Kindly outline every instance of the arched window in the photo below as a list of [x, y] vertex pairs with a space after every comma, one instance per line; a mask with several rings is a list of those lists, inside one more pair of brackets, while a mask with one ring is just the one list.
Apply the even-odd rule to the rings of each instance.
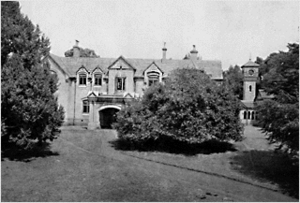
[[83, 103], [83, 111], [81, 112], [85, 113], [89, 113], [89, 101], [88, 100], [84, 100]]
[[153, 72], [149, 72], [147, 73], [148, 81], [148, 86], [151, 86], [157, 84], [159, 81], [159, 73], [152, 71]]
[[256, 112], [252, 111], [252, 120], [255, 120], [255, 113]]
[[101, 86], [102, 84], [102, 75], [100, 73], [96, 73], [95, 75], [94, 73], [94, 85], [97, 86]]
[[250, 117], [251, 114], [249, 110], [248, 112], [248, 119], [252, 119]]
[[249, 92], [252, 92], [252, 86], [250, 84], [249, 88]]
[[247, 119], [247, 113], [248, 112], [244, 111], [244, 119]]

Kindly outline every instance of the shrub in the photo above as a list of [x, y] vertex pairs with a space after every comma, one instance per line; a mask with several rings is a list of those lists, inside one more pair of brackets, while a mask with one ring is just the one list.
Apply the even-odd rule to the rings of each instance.
[[144, 146], [150, 143], [155, 145], [166, 146], [172, 143], [178, 143], [192, 144], [201, 143], [212, 139], [221, 141], [234, 140], [236, 141], [241, 139], [242, 126], [239, 119], [239, 115], [240, 105], [239, 101], [227, 87], [221, 85], [219, 86], [200, 70], [184, 68], [175, 70], [163, 84], [158, 84], [147, 89], [143, 97], [125, 105], [127, 106], [119, 112], [117, 116], [117, 123], [113, 124], [119, 133], [119, 138], [127, 141], [135, 145]]

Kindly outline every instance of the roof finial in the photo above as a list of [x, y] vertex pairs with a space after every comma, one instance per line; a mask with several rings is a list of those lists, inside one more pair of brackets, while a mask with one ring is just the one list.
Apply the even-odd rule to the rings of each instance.
[[249, 61], [251, 61], [252, 56], [250, 51], [249, 57]]
[[166, 44], [166, 42], [164, 42], [164, 47], [162, 49], [163, 51], [167, 51]]

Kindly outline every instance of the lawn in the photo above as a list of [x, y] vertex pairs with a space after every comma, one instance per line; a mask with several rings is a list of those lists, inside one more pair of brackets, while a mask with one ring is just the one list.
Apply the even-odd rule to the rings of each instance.
[[[238, 150], [219, 153], [199, 154], [191, 156], [182, 154], [151, 151], [127, 151], [118, 149], [114, 144], [116, 137], [116, 131], [107, 130], [89, 131], [79, 127], [64, 127], [60, 138], [54, 141], [49, 151], [35, 157], [9, 156], [2, 156], [1, 167], [1, 195], [2, 201], [299, 201], [283, 193], [285, 191], [283, 186], [286, 181], [276, 179], [269, 176], [267, 166], [263, 173], [254, 173], [261, 170], [261, 161], [249, 162], [249, 157], [254, 155], [255, 160], [259, 156], [269, 157], [266, 161], [274, 164], [270, 159], [270, 151], [261, 151], [261, 147], [268, 149], [265, 144], [255, 144], [258, 138], [252, 137], [234, 145]], [[259, 132], [251, 130], [245, 133], [253, 135]], [[281, 167], [281, 173], [291, 172]], [[259, 154], [254, 152], [264, 152], [268, 154]]]

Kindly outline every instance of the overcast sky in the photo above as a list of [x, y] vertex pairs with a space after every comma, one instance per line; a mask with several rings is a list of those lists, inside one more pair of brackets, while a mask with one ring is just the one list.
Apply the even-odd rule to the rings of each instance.
[[51, 40], [51, 53], [61, 56], [75, 44], [75, 39], [79, 40], [79, 47], [93, 49], [101, 57], [109, 57], [116, 58], [122, 55], [126, 58], [151, 58], [158, 59], [162, 57], [163, 42], [166, 42], [167, 52], [167, 58], [182, 59], [192, 48], [194, 44], [202, 59], [217, 59], [222, 61], [223, 70], [228, 69], [229, 65], [241, 65], [249, 61], [250, 54], [254, 61], [257, 55], [264, 58], [271, 53], [280, 50], [285, 50], [288, 42], [299, 42], [299, 1], [209, 1], [187, 0], [144, 0], [84, 1], [55, 1], [20, 1], [21, 7], [21, 12], [28, 16], [34, 24], [38, 24], [43, 32]]

